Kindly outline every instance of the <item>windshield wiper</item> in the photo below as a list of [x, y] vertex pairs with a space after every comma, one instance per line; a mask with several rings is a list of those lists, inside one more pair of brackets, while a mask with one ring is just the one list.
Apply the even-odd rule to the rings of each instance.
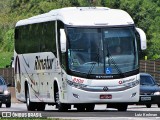
[[111, 64], [112, 62], [115, 67], [118, 73], [123, 77], [125, 77], [125, 74], [123, 73], [122, 72], [114, 60], [111, 54], [110, 53], [108, 46], [108, 43], [107, 46], [107, 51], [108, 63], [110, 67], [110, 61], [111, 59]]
[[87, 77], [88, 79], [93, 70], [96, 63], [92, 63], [92, 64], [87, 74]]
[[[91, 62], [92, 65], [91, 66], [87, 74], [87, 78], [90, 76], [96, 64], [96, 62]], [[99, 66], [99, 57], [100, 56], [99, 51], [99, 46], [98, 48], [98, 53], [97, 53], [95, 58], [96, 60], [97, 62], [98, 60], [97, 64], [98, 63]]]

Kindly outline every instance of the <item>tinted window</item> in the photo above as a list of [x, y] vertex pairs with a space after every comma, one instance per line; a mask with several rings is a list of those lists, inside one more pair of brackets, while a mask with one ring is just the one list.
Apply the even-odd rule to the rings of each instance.
[[3, 79], [3, 78], [0, 77], [0, 85], [5, 85], [5, 83]]
[[17, 53], [21, 54], [28, 53], [45, 52], [54, 52], [55, 56], [56, 54], [56, 43], [55, 26], [55, 22], [46, 22], [44, 23], [40, 23], [34, 24], [23, 26], [17, 27], [15, 31], [15, 49]]
[[143, 85], [151, 85], [155, 84], [153, 78], [150, 76], [140, 76], [140, 84]]
[[75, 71], [79, 73], [92, 74], [118, 75], [122, 73], [132, 72], [133, 71], [138, 69], [138, 58], [137, 45], [134, 31], [135, 31], [134, 27], [122, 27], [114, 28], [116, 27], [107, 28], [109, 27], [103, 28], [105, 27], [99, 28], [73, 27], [69, 27], [67, 28], [68, 42], [68, 54], [69, 68], [70, 70], [75, 72]]

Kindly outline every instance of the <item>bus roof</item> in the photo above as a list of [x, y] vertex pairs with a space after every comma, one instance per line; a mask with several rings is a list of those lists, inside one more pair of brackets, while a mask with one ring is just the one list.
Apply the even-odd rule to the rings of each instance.
[[60, 20], [65, 24], [75, 26], [114, 26], [125, 25], [129, 25], [134, 24], [133, 20], [132, 19], [128, 13], [122, 10], [116, 9], [112, 9], [104, 7], [68, 7], [66, 8], [56, 9], [44, 14], [41, 14], [27, 19], [21, 20], [17, 22], [16, 26], [20, 26], [24, 25], [37, 23], [49, 21]]

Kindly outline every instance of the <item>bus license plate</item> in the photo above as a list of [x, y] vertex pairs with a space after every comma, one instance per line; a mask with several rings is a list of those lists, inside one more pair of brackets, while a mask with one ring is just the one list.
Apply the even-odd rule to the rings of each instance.
[[141, 97], [141, 101], [151, 101], [151, 97]]
[[100, 95], [100, 99], [112, 99], [112, 95], [108, 94], [104, 95], [106, 94], [102, 95]]

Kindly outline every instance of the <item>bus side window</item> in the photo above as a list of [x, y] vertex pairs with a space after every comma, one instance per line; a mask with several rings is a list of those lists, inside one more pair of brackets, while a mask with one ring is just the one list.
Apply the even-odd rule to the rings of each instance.
[[60, 56], [59, 60], [60, 58], [60, 63], [64, 70], [65, 69], [66, 71], [67, 61], [66, 63], [67, 59], [66, 61], [67, 55], [66, 53], [68, 52], [62, 53], [61, 52], [60, 39], [60, 30], [61, 28], [64, 29], [64, 23], [60, 22], [62, 21], [57, 21], [57, 25], [58, 39], [58, 48], [59, 46], [58, 50], [60, 50], [58, 52]]
[[15, 37], [14, 35], [15, 39], [18, 39], [19, 35], [18, 36], [19, 32], [19, 29], [17, 27], [15, 30]]

